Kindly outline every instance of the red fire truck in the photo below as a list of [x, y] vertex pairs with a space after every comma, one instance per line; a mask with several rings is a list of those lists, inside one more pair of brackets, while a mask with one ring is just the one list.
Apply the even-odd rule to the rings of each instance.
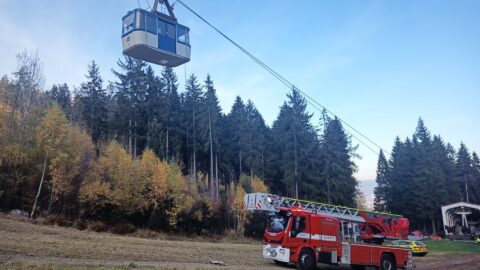
[[244, 208], [251, 211], [261, 211], [265, 213], [266, 219], [266, 228], [264, 236], [263, 257], [274, 260], [277, 264], [284, 265], [291, 263], [296, 264], [298, 269], [305, 270], [314, 269], [318, 263], [338, 265], [348, 265], [355, 269], [363, 269], [367, 266], [373, 266], [383, 270], [393, 270], [399, 268], [413, 268], [411, 251], [403, 248], [390, 247], [381, 245], [382, 239], [405, 239], [408, 234], [408, 219], [395, 215], [390, 214], [299, 200], [262, 193], [251, 193], [244, 196]]

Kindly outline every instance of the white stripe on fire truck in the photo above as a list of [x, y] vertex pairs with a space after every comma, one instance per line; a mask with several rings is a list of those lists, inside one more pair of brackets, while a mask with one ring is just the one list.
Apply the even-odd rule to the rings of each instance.
[[335, 242], [336, 240], [336, 236], [327, 235], [315, 234], [303, 233], [299, 233], [295, 236], [296, 238], [309, 239], [315, 240], [330, 241]]

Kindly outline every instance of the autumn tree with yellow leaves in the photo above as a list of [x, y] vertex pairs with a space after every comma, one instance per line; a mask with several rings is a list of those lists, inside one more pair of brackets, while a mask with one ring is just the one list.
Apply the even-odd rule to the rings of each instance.
[[37, 135], [36, 137], [38, 149], [43, 154], [43, 167], [42, 174], [35, 199], [30, 216], [33, 216], [37, 205], [39, 196], [40, 196], [45, 178], [47, 168], [47, 164], [51, 166], [53, 172], [56, 168], [57, 164], [64, 156], [65, 145], [67, 141], [67, 134], [69, 125], [64, 113], [60, 107], [55, 103], [46, 111], [45, 115], [41, 120], [40, 126], [37, 130]]

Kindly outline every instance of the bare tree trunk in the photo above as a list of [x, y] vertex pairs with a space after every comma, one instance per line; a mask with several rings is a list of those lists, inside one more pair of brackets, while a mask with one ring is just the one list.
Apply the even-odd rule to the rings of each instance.
[[133, 159], [136, 160], [137, 158], [137, 120], [135, 120], [134, 127], [134, 144], [133, 155]]
[[330, 179], [331, 178], [327, 177], [327, 200], [329, 204], [331, 204], [331, 200], [330, 187]]
[[242, 172], [242, 153], [240, 149], [239, 154], [239, 176], [238, 174], [239, 179], [240, 179]]
[[51, 210], [53, 202], [54, 197], [53, 193], [53, 189], [50, 196], [50, 197], [48, 209], [48, 212], [50, 215], [51, 211]]
[[210, 153], [210, 172], [209, 176], [210, 188], [210, 192], [212, 201], [216, 201], [215, 193], [214, 180], [214, 175], [213, 153], [213, 144], [212, 133], [211, 118], [210, 111], [208, 115], [209, 119], [209, 133]]
[[37, 204], [39, 197], [41, 193], [41, 191], [43, 184], [45, 176], [47, 161], [47, 153], [45, 156], [44, 162], [42, 175], [38, 190], [35, 199], [30, 216], [30, 218], [33, 218]]
[[216, 190], [216, 197], [218, 201], [219, 198], [219, 186], [218, 169], [218, 157], [219, 156], [215, 155], [215, 174]]
[[167, 127], [166, 142], [166, 159], [168, 162], [169, 158], [169, 127]]
[[132, 126], [132, 121], [130, 117], [129, 122], [129, 136], [128, 134], [129, 139], [127, 140], [129, 140], [129, 144], [128, 151], [131, 156], [132, 154], [132, 134], [131, 130]]
[[197, 176], [196, 159], [196, 127], [195, 122], [196, 124], [195, 117], [195, 110], [192, 110], [193, 126], [193, 167], [194, 183], [198, 182], [197, 181]]
[[150, 118], [148, 117], [147, 117], [147, 139], [146, 146], [149, 148], [151, 148], [150, 141], [151, 131], [150, 124], [151, 126], [150, 122]]
[[436, 229], [434, 217], [431, 218], [432, 226], [432, 235], [436, 235]]
[[265, 180], [265, 176], [264, 169], [265, 171], [264, 158], [264, 145], [262, 145], [261, 150], [261, 174], [262, 180]]
[[295, 192], [294, 190], [295, 196], [295, 198], [298, 199], [298, 182], [297, 175], [298, 169], [297, 171], [298, 163], [298, 153], [297, 144], [298, 144], [296, 131], [297, 121], [296, 116], [296, 112], [294, 109], [293, 134], [294, 132], [294, 184]]
[[[331, 203], [330, 184], [330, 178], [328, 177], [326, 178], [327, 194], [327, 201], [330, 205]], [[327, 127], [328, 122], [327, 121], [327, 117], [324, 112], [322, 115], [323, 125], [324, 133]], [[322, 148], [324, 157], [326, 156], [326, 150], [324, 145]]]
[[466, 176], [467, 175], [464, 175], [465, 183], [465, 190], [466, 202], [469, 203], [469, 200], [468, 187]]
[[250, 168], [250, 175], [252, 180], [253, 178], [254, 172], [253, 168], [254, 162], [255, 164], [254, 160], [252, 138], [252, 134], [251, 125], [249, 125], [249, 154], [250, 160], [249, 164]]

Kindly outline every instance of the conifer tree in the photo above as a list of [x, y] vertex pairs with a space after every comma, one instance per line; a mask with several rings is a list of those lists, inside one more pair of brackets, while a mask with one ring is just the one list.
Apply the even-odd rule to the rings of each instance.
[[191, 175], [193, 175], [194, 183], [197, 183], [197, 152], [199, 149], [200, 132], [199, 117], [204, 95], [202, 88], [195, 75], [192, 74], [187, 81], [185, 86], [186, 90], [184, 94], [183, 102], [182, 106], [185, 120], [186, 147], [187, 153], [186, 157], [192, 157], [188, 162], [191, 166]]
[[155, 75], [152, 67], [148, 65], [145, 71], [146, 87], [144, 104], [141, 104], [140, 113], [140, 120], [144, 127], [146, 134], [145, 147], [157, 150], [157, 152], [161, 152], [163, 144], [160, 137], [161, 137], [162, 127], [166, 124], [164, 119], [166, 104], [166, 97], [163, 91], [164, 85], [162, 80]]
[[116, 106], [112, 122], [116, 129], [116, 133], [127, 140], [128, 149], [128, 153], [136, 158], [143, 148], [145, 141], [145, 131], [143, 123], [144, 119], [144, 106], [147, 88], [145, 71], [146, 65], [144, 62], [129, 57], [125, 57], [124, 61], [118, 60], [118, 65], [121, 71], [112, 71], [119, 81], [115, 83], [116, 91], [114, 97]]
[[461, 199], [466, 202], [470, 202], [471, 193], [470, 193], [472, 177], [471, 173], [472, 171], [472, 160], [468, 149], [462, 141], [459, 149], [457, 153], [456, 164], [456, 178], [458, 187], [459, 187]]
[[233, 179], [236, 179], [238, 182], [241, 175], [244, 171], [244, 165], [245, 159], [246, 147], [248, 140], [248, 124], [246, 108], [244, 103], [242, 99], [238, 96], [237, 96], [230, 112], [227, 117], [226, 122], [227, 133], [225, 135], [227, 139], [225, 144], [229, 145], [229, 155], [228, 157], [233, 167], [234, 174]]
[[326, 179], [330, 186], [330, 194], [331, 202], [337, 204], [355, 207], [355, 198], [357, 187], [357, 181], [354, 177], [353, 174], [356, 169], [353, 159], [355, 154], [354, 152], [357, 147], [352, 147], [349, 137], [345, 132], [339, 119], [335, 118], [328, 122], [325, 132], [323, 142], [325, 163], [323, 170], [322, 176]]
[[389, 185], [390, 185], [389, 180], [389, 166], [387, 161], [382, 150], [380, 150], [377, 166], [376, 181], [377, 185], [374, 190], [375, 197], [374, 200], [374, 209], [377, 211], [381, 211], [383, 212], [387, 210], [387, 196]]
[[247, 152], [247, 156], [245, 160], [250, 172], [250, 177], [259, 176], [263, 178], [265, 177], [265, 172], [267, 145], [268, 129], [262, 116], [257, 109], [253, 103], [253, 102], [249, 100], [246, 106], [247, 121], [248, 131]]
[[65, 83], [63, 84], [53, 85], [50, 91], [47, 91], [47, 96], [48, 96], [61, 107], [68, 117], [70, 115], [71, 107], [72, 106], [71, 95], [68, 85]]
[[87, 128], [91, 135], [94, 142], [96, 142], [106, 135], [107, 123], [107, 96], [105, 88], [103, 86], [103, 81], [101, 77], [98, 65], [93, 61], [88, 67], [88, 72], [86, 76], [88, 82], [82, 83], [80, 91], [80, 97], [83, 119]]
[[411, 209], [415, 210], [415, 217], [422, 226], [424, 231], [426, 231], [427, 223], [430, 217], [429, 214], [435, 211], [434, 206], [434, 201], [431, 199], [433, 195], [431, 187], [433, 186], [432, 163], [432, 141], [430, 133], [424, 124], [423, 120], [419, 118], [416, 130], [412, 138], [413, 150], [413, 156], [414, 160], [412, 169], [414, 173], [410, 187], [412, 191], [414, 200], [410, 200]]
[[412, 178], [411, 165], [412, 160], [409, 155], [411, 151], [411, 143], [409, 139], [407, 139], [404, 144], [398, 137], [395, 140], [390, 159], [390, 169], [389, 180], [390, 184], [386, 195], [387, 209], [394, 213], [405, 214], [403, 206], [409, 199], [411, 188], [410, 190], [409, 184]]
[[472, 152], [472, 183], [471, 187], [472, 191], [472, 194], [474, 197], [473, 203], [478, 204], [480, 203], [480, 161], [479, 157], [476, 152]]
[[165, 144], [165, 158], [170, 161], [173, 156], [175, 160], [181, 159], [181, 151], [183, 143], [182, 140], [183, 132], [181, 126], [182, 119], [181, 116], [181, 106], [180, 97], [178, 93], [178, 88], [177, 77], [172, 68], [166, 67], [162, 72], [162, 81], [164, 86], [165, 98], [163, 114], [164, 133], [165, 133], [163, 146]]
[[209, 179], [211, 196], [213, 200], [217, 200], [219, 195], [218, 185], [219, 187], [218, 177], [214, 177], [215, 159], [219, 153], [219, 138], [221, 135], [220, 121], [222, 116], [221, 110], [212, 79], [208, 74], [205, 83], [206, 92], [203, 101], [204, 103], [200, 111], [200, 122], [201, 130], [200, 134], [201, 140], [204, 144], [203, 151], [209, 155], [209, 172], [208, 177]]
[[310, 122], [312, 115], [307, 112], [305, 100], [295, 88], [287, 96], [289, 101], [281, 107], [279, 115], [273, 125], [272, 130], [277, 155], [276, 166], [283, 171], [277, 174], [281, 177], [285, 190], [288, 195], [297, 197], [301, 195], [306, 199], [319, 200], [323, 199], [323, 192], [321, 186], [321, 181], [319, 167], [319, 143], [317, 134]]

